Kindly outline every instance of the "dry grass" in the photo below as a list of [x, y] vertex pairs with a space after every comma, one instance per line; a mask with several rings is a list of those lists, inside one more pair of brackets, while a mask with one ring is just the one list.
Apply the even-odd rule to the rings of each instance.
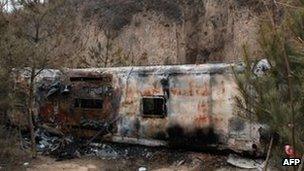
[[26, 151], [21, 149], [20, 140], [19, 142], [20, 138], [18, 136], [18, 132], [15, 128], [7, 127], [3, 125], [0, 125], [0, 167], [5, 168], [10, 168], [15, 167], [18, 165], [20, 165], [30, 157], [27, 156], [29, 156]]

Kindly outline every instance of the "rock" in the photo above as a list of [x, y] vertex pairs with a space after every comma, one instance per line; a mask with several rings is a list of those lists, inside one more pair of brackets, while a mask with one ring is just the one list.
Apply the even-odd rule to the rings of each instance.
[[137, 170], [140, 171], [147, 171], [147, 168], [145, 167], [141, 167]]
[[87, 164], [88, 171], [97, 171], [97, 167], [95, 165], [89, 164], [88, 166]]
[[258, 62], [256, 64], [253, 69], [254, 74], [258, 76], [263, 76], [267, 70], [268, 70], [272, 67], [271, 66], [268, 60], [267, 59], [263, 59]]
[[153, 156], [153, 154], [149, 152], [148, 152], [145, 157], [148, 158], [152, 158]]
[[236, 155], [230, 154], [228, 157], [227, 162], [232, 165], [240, 168], [249, 169], [262, 169], [263, 167], [263, 161], [259, 160], [255, 160], [241, 157]]
[[178, 162], [177, 166], [179, 166], [185, 163], [185, 160], [180, 160], [182, 161]]

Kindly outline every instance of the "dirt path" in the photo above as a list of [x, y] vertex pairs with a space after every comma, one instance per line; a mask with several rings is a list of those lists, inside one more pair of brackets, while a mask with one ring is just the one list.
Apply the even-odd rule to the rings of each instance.
[[116, 144], [106, 144], [104, 143], [97, 147], [91, 146], [87, 148], [80, 158], [66, 160], [60, 161], [56, 161], [56, 158], [44, 155], [39, 155], [36, 159], [24, 161], [18, 166], [12, 170], [33, 171], [130, 171], [137, 171], [140, 167], [144, 167], [149, 171], [182, 171], [221, 170], [235, 170], [237, 169], [227, 164], [228, 153], [212, 151], [208, 152], [197, 152], [178, 149], [159, 148], [161, 147], [153, 148], [142, 146], [136, 146]]
[[121, 156], [113, 158], [96, 156], [82, 156], [81, 158], [61, 161], [57, 161], [53, 158], [44, 156], [40, 156], [36, 159], [30, 162], [29, 166], [26, 167], [25, 171], [130, 171], [137, 171], [140, 167], [144, 167], [148, 170], [161, 171], [171, 171], [175, 170], [186, 171], [191, 170], [195, 171], [204, 170], [214, 170], [224, 168], [229, 168], [226, 162], [227, 156], [223, 155], [216, 155], [204, 153], [193, 152], [173, 150], [148, 150], [145, 148], [140, 147], [140, 149], [135, 149], [139, 152], [132, 152], [127, 156]]
[[63, 161], [56, 161], [54, 159], [47, 157], [39, 156], [37, 160], [33, 160], [29, 167], [24, 170], [29, 171], [126, 171], [130, 170], [135, 171], [141, 167], [145, 167], [149, 170], [156, 171], [171, 171], [176, 170], [183, 171], [194, 170], [192, 171], [207, 170], [214, 170], [222, 168], [228, 168], [226, 165], [222, 166], [217, 166], [213, 168], [207, 168], [203, 166], [202, 162], [195, 160], [192, 162], [186, 161], [180, 160], [182, 161], [176, 161], [172, 163], [168, 163], [159, 161], [154, 163], [150, 161], [146, 161], [138, 159], [139, 160], [121, 160], [123, 159], [115, 160], [108, 160], [93, 158], [87, 158], [89, 157], [79, 159], [75, 159]]

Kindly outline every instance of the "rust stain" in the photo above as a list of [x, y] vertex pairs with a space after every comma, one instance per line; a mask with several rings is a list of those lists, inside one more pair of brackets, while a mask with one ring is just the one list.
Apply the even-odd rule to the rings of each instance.
[[210, 95], [210, 90], [205, 86], [202, 88], [198, 88], [188, 89], [172, 88], [170, 90], [173, 95], [182, 96], [206, 96]]
[[224, 118], [219, 116], [215, 116], [217, 117], [213, 117], [212, 119], [214, 123], [214, 124], [221, 125], [224, 120]]
[[105, 111], [110, 112], [112, 108], [111, 100], [109, 98], [105, 98], [103, 104], [103, 109], [101, 110]]
[[57, 116], [56, 119], [57, 121], [55, 122], [60, 124], [58, 125], [62, 125], [69, 124], [71, 120], [70, 120], [68, 116], [69, 116], [66, 112], [62, 111], [61, 111], [55, 116]]
[[42, 105], [40, 108], [39, 114], [43, 117], [50, 117], [50, 115], [54, 113], [54, 106], [51, 104], [44, 104], [46, 105]]
[[196, 117], [195, 117], [194, 121], [195, 125], [199, 126], [203, 126], [210, 125], [211, 121], [211, 117], [208, 115], [200, 115]]
[[221, 81], [222, 91], [223, 95], [225, 92], [225, 86], [224, 81]]
[[207, 114], [208, 112], [209, 107], [207, 103], [202, 103], [198, 105], [198, 112], [201, 113]]
[[150, 88], [152, 89], [147, 89], [145, 90], [141, 93], [143, 97], [144, 96], [151, 96], [156, 94], [160, 94], [161, 92], [161, 90], [156, 88]]
[[126, 90], [126, 94], [125, 92], [126, 96], [126, 100], [124, 101], [124, 105], [129, 105], [133, 103], [134, 101], [134, 97], [135, 91], [132, 87], [128, 87]]

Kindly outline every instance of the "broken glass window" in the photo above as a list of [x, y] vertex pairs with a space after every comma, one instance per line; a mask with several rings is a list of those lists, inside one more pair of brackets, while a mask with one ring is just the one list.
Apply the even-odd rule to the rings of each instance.
[[156, 96], [158, 97], [146, 97], [142, 98], [142, 107], [143, 111], [142, 112], [143, 116], [152, 117], [165, 117], [166, 115], [166, 109], [165, 98], [160, 96]]

